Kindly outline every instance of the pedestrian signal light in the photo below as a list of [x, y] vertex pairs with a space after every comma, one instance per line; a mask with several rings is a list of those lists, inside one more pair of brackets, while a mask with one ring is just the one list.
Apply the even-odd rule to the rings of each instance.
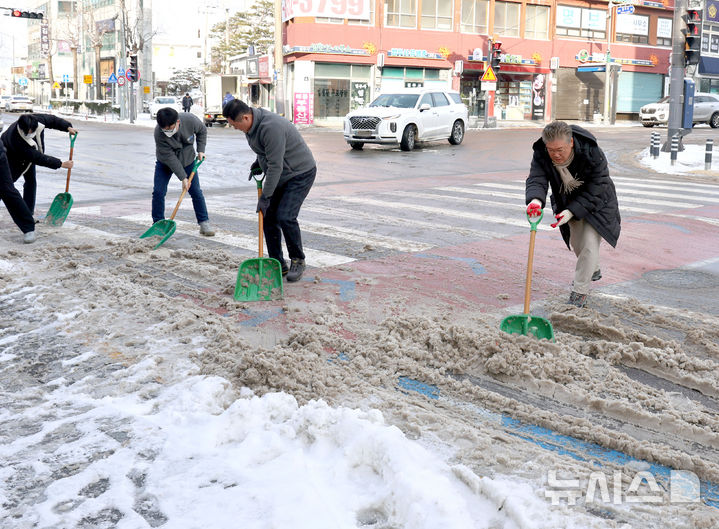
[[502, 43], [497, 41], [493, 41], [492, 43], [491, 58], [490, 62], [492, 67], [497, 72], [500, 68], [501, 59], [502, 51], [501, 47]]
[[684, 53], [685, 61], [685, 65], [695, 65], [699, 63], [701, 52], [701, 35], [702, 11], [695, 9], [689, 9], [682, 17], [685, 23], [685, 27], [681, 30], [685, 37], [685, 48]]

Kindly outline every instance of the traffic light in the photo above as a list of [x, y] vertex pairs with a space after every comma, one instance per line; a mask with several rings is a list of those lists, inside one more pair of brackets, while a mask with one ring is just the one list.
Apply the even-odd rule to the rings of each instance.
[[130, 68], [134, 70], [136, 73], [138, 70], [138, 59], [137, 55], [131, 55], [130, 58]]
[[501, 47], [502, 43], [498, 41], [492, 41], [492, 46], [490, 62], [493, 69], [497, 72], [500, 68], [501, 56], [502, 52]]
[[701, 37], [702, 11], [697, 9], [688, 9], [686, 14], [682, 15], [686, 27], [681, 30], [685, 37], [685, 48], [684, 53], [685, 61], [685, 65], [695, 65], [699, 63], [701, 52]]
[[22, 11], [18, 9], [11, 9], [11, 16], [17, 18], [43, 19], [43, 13], [40, 12]]

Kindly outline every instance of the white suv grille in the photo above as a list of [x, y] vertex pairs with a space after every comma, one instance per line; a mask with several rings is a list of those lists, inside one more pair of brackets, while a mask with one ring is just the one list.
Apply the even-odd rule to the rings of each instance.
[[378, 117], [356, 116], [350, 118], [350, 122], [352, 129], [357, 130], [374, 130], [380, 122], [382, 120]]

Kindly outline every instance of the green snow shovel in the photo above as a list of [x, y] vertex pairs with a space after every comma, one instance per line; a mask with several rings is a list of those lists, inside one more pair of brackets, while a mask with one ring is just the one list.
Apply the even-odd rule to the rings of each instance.
[[[139, 238], [144, 238], [154, 236], [159, 236], [162, 238], [153, 249], [153, 250], [158, 248], [172, 236], [176, 230], [176, 224], [174, 220], [176, 214], [187, 191], [188, 190], [183, 189], [176, 205], [169, 219], [163, 219], [156, 222], [144, 233]], [[197, 159], [195, 161], [188, 182], [187, 188], [189, 189], [196, 172], [203, 160]]]
[[554, 341], [554, 332], [551, 324], [547, 319], [535, 316], [529, 315], [531, 281], [534, 249], [535, 243], [537, 225], [541, 222], [543, 215], [543, 211], [539, 216], [537, 220], [533, 222], [532, 217], [526, 215], [531, 227], [529, 253], [526, 278], [524, 302], [524, 313], [520, 315], [513, 315], [505, 317], [501, 322], [500, 329], [505, 332], [511, 334], [520, 334], [527, 335], [531, 334], [540, 339], [544, 338], [548, 340]]
[[[67, 175], [65, 192], [56, 195], [45, 218], [46, 223], [57, 226], [62, 226], [66, 219], [74, 202], [72, 195], [68, 192], [71, 172], [71, 168], [67, 168]], [[70, 149], [69, 160], [72, 160], [73, 156], [75, 140], [77, 136], [77, 132], [74, 134], [70, 134], [70, 138], [71, 144]]]
[[[259, 257], [246, 260], [241, 263], [238, 272], [234, 295], [234, 299], [238, 301], [255, 301], [277, 299], [283, 299], [283, 282], [281, 264], [276, 258], [263, 258], [263, 215], [261, 210], [258, 214], [259, 228]], [[265, 177], [259, 178], [252, 174], [257, 184], [258, 198], [262, 195], [262, 182]]]

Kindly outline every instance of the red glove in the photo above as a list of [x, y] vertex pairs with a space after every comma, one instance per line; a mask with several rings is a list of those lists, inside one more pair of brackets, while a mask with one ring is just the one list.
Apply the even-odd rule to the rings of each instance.
[[558, 227], [568, 222], [573, 217], [573, 213], [568, 210], [564, 210], [555, 216], [557, 222], [551, 224], [551, 227], [554, 228]]
[[528, 204], [526, 212], [529, 217], [539, 217], [542, 213], [542, 207], [541, 203], [538, 199], [534, 199]]

